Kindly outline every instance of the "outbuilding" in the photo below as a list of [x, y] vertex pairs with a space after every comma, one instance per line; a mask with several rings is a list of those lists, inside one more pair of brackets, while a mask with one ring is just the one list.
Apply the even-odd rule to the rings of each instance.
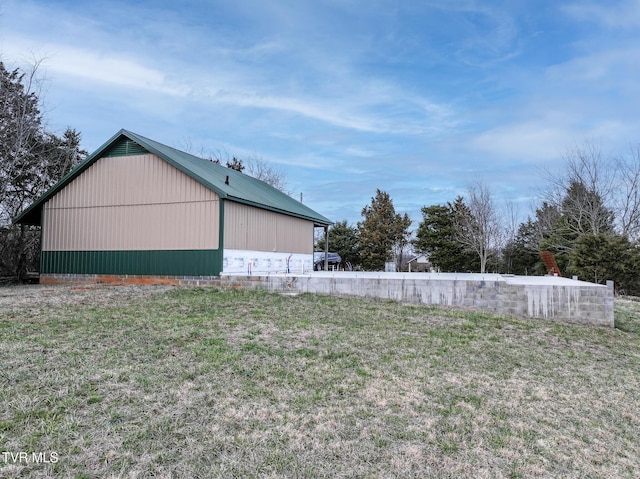
[[240, 274], [311, 271], [313, 267], [314, 228], [322, 227], [326, 233], [331, 221], [295, 199], [268, 184], [237, 171], [162, 144], [126, 130], [121, 130], [18, 216], [15, 223], [42, 226], [40, 272], [42, 282], [52, 282], [59, 277], [116, 275], [122, 277], [152, 276], [157, 277], [214, 277], [224, 273]]
[[431, 264], [429, 260], [426, 255], [422, 254], [423, 255], [419, 255], [412, 257], [407, 263], [409, 272], [427, 272], [431, 269]]

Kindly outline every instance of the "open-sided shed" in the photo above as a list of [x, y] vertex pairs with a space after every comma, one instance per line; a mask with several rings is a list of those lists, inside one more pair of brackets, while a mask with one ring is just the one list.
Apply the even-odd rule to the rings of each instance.
[[162, 144], [126, 130], [121, 130], [18, 216], [14, 222], [42, 226], [40, 273], [46, 275], [134, 275], [171, 276], [216, 276], [223, 272], [234, 273], [300, 271], [313, 269], [314, 227], [327, 228], [332, 222], [312, 209], [268, 184], [234, 170]]

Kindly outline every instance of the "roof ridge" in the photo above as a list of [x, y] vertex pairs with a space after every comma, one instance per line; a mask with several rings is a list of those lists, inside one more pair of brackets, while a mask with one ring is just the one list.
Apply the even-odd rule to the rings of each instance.
[[95, 162], [104, 157], [103, 154], [118, 140], [123, 136], [137, 143], [150, 153], [156, 155], [196, 181], [215, 192], [222, 198], [227, 198], [234, 201], [312, 221], [319, 226], [328, 226], [333, 222], [301, 202], [269, 184], [251, 176], [156, 141], [123, 128], [72, 170], [14, 219], [14, 223], [41, 225], [41, 209], [45, 202], [72, 181]]

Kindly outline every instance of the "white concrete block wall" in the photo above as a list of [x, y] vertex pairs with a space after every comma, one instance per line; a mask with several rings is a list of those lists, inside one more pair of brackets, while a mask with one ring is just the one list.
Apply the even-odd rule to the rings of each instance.
[[521, 277], [494, 275], [466, 274], [459, 275], [419, 273], [404, 274], [396, 273], [376, 273], [319, 272], [305, 275], [275, 275], [244, 277], [223, 275], [221, 282], [249, 288], [262, 287], [273, 291], [292, 292], [307, 292], [340, 296], [358, 296], [394, 300], [408, 303], [459, 307], [505, 315], [552, 321], [560, 321], [598, 326], [614, 327], [612, 287], [555, 277]]
[[257, 275], [275, 273], [296, 273], [300, 274], [313, 271], [313, 254], [288, 253], [278, 252], [268, 252], [247, 250], [225, 249], [223, 255], [223, 273], [227, 274], [246, 275]]

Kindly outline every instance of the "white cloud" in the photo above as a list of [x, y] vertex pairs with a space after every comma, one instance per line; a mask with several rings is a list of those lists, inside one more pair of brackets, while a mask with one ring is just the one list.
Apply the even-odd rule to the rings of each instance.
[[[640, 59], [634, 27], [640, 25], [640, 1], [606, 2], [573, 0], [558, 16], [557, 3], [548, 3], [545, 8], [506, 1], [494, 3], [478, 0], [426, 0], [422, 2], [373, 2], [363, 10], [362, 2], [331, 0], [312, 2], [194, 2], [167, 7], [156, 2], [126, 3], [114, 0], [99, 5], [88, 2], [66, 9], [45, 0], [5, 0], [5, 16], [0, 15], [0, 51], [17, 59], [41, 52], [58, 108], [58, 122], [75, 125], [102, 141], [105, 125], [125, 123], [125, 127], [165, 142], [170, 135], [190, 135], [196, 145], [221, 145], [237, 156], [255, 152], [305, 178], [296, 183], [306, 190], [317, 187], [320, 193], [339, 171], [341, 196], [353, 194], [355, 205], [379, 186], [389, 189], [415, 178], [415, 187], [406, 186], [407, 195], [426, 195], [429, 201], [451, 200], [470, 175], [493, 175], [519, 191], [532, 181], [521, 169], [535, 170], [540, 162], [557, 160], [567, 146], [590, 137], [637, 138]], [[102, 106], [102, 123], [96, 124], [95, 104]], [[334, 199], [338, 217], [345, 202]], [[614, 35], [607, 28], [624, 29]]]
[[609, 28], [632, 28], [640, 26], [640, 0], [628, 0], [618, 1], [613, 0], [606, 2], [588, 2], [572, 3], [561, 7], [564, 12], [571, 17], [577, 20], [603, 25]]
[[337, 126], [368, 132], [381, 132], [388, 131], [390, 127], [375, 119], [357, 115], [332, 103], [320, 103], [315, 100], [289, 97], [283, 97], [255, 94], [235, 91], [224, 93], [216, 92], [213, 98], [217, 101], [226, 102], [238, 106], [278, 110], [298, 114], [310, 118], [318, 120]]
[[547, 163], [552, 166], [566, 151], [573, 144], [578, 144], [590, 139], [596, 139], [605, 143], [606, 149], [614, 151], [625, 143], [625, 139], [633, 137], [633, 126], [624, 124], [617, 120], [582, 118], [577, 114], [573, 116], [569, 114], [551, 114], [546, 117], [537, 117], [531, 120], [525, 120], [499, 126], [474, 136], [465, 147], [470, 152], [485, 160], [488, 164], [497, 167], [502, 163], [516, 162], [520, 164], [542, 164]]
[[558, 157], [563, 146], [573, 139], [573, 134], [556, 123], [555, 125], [542, 121], [526, 121], [519, 123], [503, 125], [477, 135], [469, 143], [469, 150], [481, 152], [483, 157], [490, 158], [490, 162], [503, 161], [512, 161], [516, 160], [528, 162], [548, 161]]
[[[274, 110], [298, 115], [334, 126], [365, 132], [387, 134], [409, 135], [436, 134], [444, 128], [451, 128], [455, 123], [450, 108], [419, 97], [413, 97], [398, 91], [393, 87], [387, 87], [384, 91], [377, 86], [362, 84], [359, 93], [327, 96], [318, 91], [314, 96], [306, 96], [277, 91], [273, 93], [268, 92], [257, 83], [222, 89], [216, 86], [205, 91], [207, 101], [230, 104], [236, 106]], [[205, 83], [208, 78], [201, 78]]]
[[[431, 100], [424, 94], [409, 93], [401, 86], [370, 73], [358, 70], [353, 59], [364, 56], [363, 48], [353, 44], [343, 49], [327, 49], [321, 41], [310, 45], [306, 38], [304, 24], [283, 33], [275, 28], [259, 35], [249, 31], [245, 36], [217, 37], [220, 33], [196, 28], [192, 31], [179, 22], [172, 26], [172, 36], [156, 22], [165, 15], [161, 10], [154, 10], [148, 23], [138, 28], [152, 34], [145, 42], [135, 42], [138, 38], [131, 26], [120, 35], [107, 29], [108, 22], [102, 23], [100, 18], [85, 22], [80, 15], [88, 9], [66, 13], [29, 1], [32, 16], [42, 23], [50, 15], [53, 27], [52, 31], [37, 31], [28, 37], [6, 32], [1, 39], [17, 56], [36, 49], [48, 58], [44, 67], [53, 74], [55, 81], [79, 80], [84, 89], [104, 92], [104, 86], [182, 97], [208, 105], [224, 104], [240, 108], [255, 108], [296, 115], [333, 126], [361, 132], [404, 135], [423, 135], [434, 136], [455, 125], [454, 116], [449, 107]], [[266, 5], [259, 6], [269, 11], [268, 18], [279, 18], [288, 25], [295, 25], [299, 14], [304, 21], [312, 22], [316, 12], [328, 22], [329, 16], [309, 7], [298, 7], [291, 11]], [[69, 35], [69, 29], [55, 33], [55, 25], [68, 24], [70, 15], [77, 25], [76, 35]], [[175, 41], [175, 31], [180, 39], [178, 50], [166, 52], [157, 44], [168, 45]], [[86, 39], [86, 43], [78, 47], [78, 38]], [[322, 32], [322, 38], [332, 36], [327, 32]], [[59, 39], [55, 44], [50, 41], [54, 36]], [[204, 41], [203, 34], [212, 35]], [[286, 12], [287, 21], [280, 18]]]
[[613, 93], [622, 88], [636, 92], [639, 87], [637, 80], [640, 70], [640, 48], [636, 45], [614, 47], [603, 45], [599, 51], [592, 51], [584, 55], [575, 57], [561, 64], [550, 67], [547, 71], [548, 79], [557, 85], [563, 85], [575, 94], [576, 89], [586, 87], [592, 89], [594, 92], [609, 88]]
[[104, 83], [125, 88], [149, 90], [160, 93], [175, 95], [183, 95], [187, 93], [187, 88], [169, 84], [164, 72], [146, 67], [134, 59], [107, 54], [103, 55], [76, 49], [67, 49], [59, 56], [52, 59], [51, 68], [64, 75], [73, 76], [97, 83]]
[[67, 81], [71, 78], [82, 80], [88, 85], [95, 84], [105, 84], [121, 88], [143, 90], [172, 95], [185, 95], [188, 91], [185, 87], [170, 83], [164, 72], [147, 67], [133, 57], [111, 53], [104, 53], [57, 44], [35, 45], [29, 40], [16, 37], [8, 38], [8, 44], [13, 46], [6, 54], [16, 59], [25, 58], [28, 52], [32, 52], [31, 56], [44, 59], [43, 68], [55, 74], [57, 81]]

